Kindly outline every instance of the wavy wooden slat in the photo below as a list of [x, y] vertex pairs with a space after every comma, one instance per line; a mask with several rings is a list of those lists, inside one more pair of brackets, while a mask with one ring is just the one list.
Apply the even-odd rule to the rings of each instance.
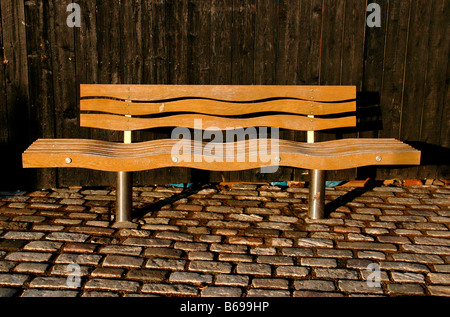
[[288, 115], [273, 115], [248, 118], [228, 118], [203, 115], [190, 114], [176, 115], [159, 118], [141, 118], [102, 114], [80, 114], [80, 125], [85, 127], [97, 128], [120, 131], [130, 131], [162, 127], [175, 127], [177, 126], [195, 129], [222, 130], [238, 128], [245, 128], [258, 126], [265, 127], [275, 127], [293, 130], [304, 131], [316, 131], [336, 128], [349, 127], [354, 127], [356, 124], [356, 117], [352, 116], [332, 119], [310, 118], [302, 116]]
[[[114, 153], [131, 155], [138, 153], [149, 151], [166, 151], [171, 149], [180, 140], [168, 139], [164, 139], [135, 143], [127, 145], [120, 143], [111, 142], [96, 140], [72, 139], [38, 139], [28, 150], [29, 152], [44, 151], [50, 150], [53, 152], [59, 151], [66, 152], [69, 148], [73, 151], [83, 151], [92, 150], [108, 152]], [[278, 142], [278, 147], [284, 151], [303, 152], [313, 151], [317, 154], [332, 155], [350, 151], [360, 151], [365, 149], [374, 150], [394, 149], [399, 150], [407, 149], [408, 150], [413, 149], [410, 146], [394, 139], [347, 139], [327, 141], [311, 144], [280, 139]], [[250, 142], [246, 143], [240, 141], [235, 143], [235, 147], [250, 146], [254, 144]], [[271, 139], [261, 139], [258, 144], [271, 144]], [[197, 146], [197, 143], [190, 140], [182, 140], [190, 146]], [[198, 142], [203, 148], [208, 142]]]
[[197, 97], [231, 101], [251, 101], [272, 98], [294, 98], [306, 100], [323, 101], [339, 101], [356, 99], [356, 86], [274, 86], [266, 85], [262, 86], [256, 85], [137, 85], [115, 84], [106, 85], [96, 84], [82, 84], [80, 87], [80, 97], [110, 97], [124, 100], [143, 101], [160, 100], [189, 97]]
[[[369, 141], [364, 144], [364, 139], [351, 139], [355, 144], [348, 144], [343, 148], [342, 140], [325, 142], [330, 150], [324, 152], [320, 142], [306, 145], [292, 141], [280, 140], [278, 151], [272, 153], [268, 151], [269, 156], [262, 156], [258, 151], [259, 147], [249, 140], [231, 143], [234, 155], [232, 157], [224, 145], [223, 150], [232, 161], [227, 161], [226, 156], [222, 156], [222, 162], [215, 160], [205, 152], [205, 147], [212, 144], [204, 142], [197, 143], [189, 140], [182, 141], [192, 153], [203, 153], [203, 155], [172, 154], [173, 145], [181, 145], [180, 140], [162, 140], [143, 142], [138, 147], [134, 144], [111, 143], [103, 141], [62, 139], [51, 142], [38, 140], [29, 147], [23, 154], [23, 167], [73, 167], [93, 169], [107, 171], [137, 171], [165, 167], [186, 167], [218, 171], [234, 171], [274, 165], [296, 167], [309, 169], [332, 170], [351, 168], [369, 165], [415, 165], [420, 164], [420, 152], [402, 142], [391, 139], [386, 140], [385, 144]], [[70, 157], [70, 164], [65, 160]], [[176, 156], [177, 162], [172, 159]], [[276, 158], [282, 159], [279, 163]], [[99, 148], [100, 143], [104, 148]]]
[[339, 103], [326, 103], [311, 101], [283, 99], [285, 100], [274, 100], [262, 102], [246, 103], [233, 103], [215, 100], [193, 99], [188, 99], [154, 103], [129, 102], [120, 100], [110, 99], [82, 99], [80, 102], [80, 111], [92, 111], [134, 116], [158, 114], [161, 113], [171, 113], [188, 112], [215, 115], [231, 116], [265, 112], [276, 112], [306, 115], [326, 115], [350, 112], [356, 111], [356, 101], [352, 101]]

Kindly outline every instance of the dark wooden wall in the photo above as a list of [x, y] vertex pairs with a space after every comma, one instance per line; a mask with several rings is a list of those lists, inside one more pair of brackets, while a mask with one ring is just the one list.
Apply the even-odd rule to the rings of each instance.
[[[0, 54], [3, 60], [0, 70], [0, 188], [47, 188], [53, 186], [88, 185], [114, 185], [114, 174], [80, 169], [21, 170], [21, 153], [35, 138], [95, 138], [107, 140], [120, 140], [121, 134], [79, 127], [79, 84], [86, 83], [237, 84], [356, 85], [358, 90], [358, 113], [362, 122], [354, 129], [319, 134], [320, 140], [348, 137], [387, 137], [398, 138], [423, 150], [423, 163], [421, 167], [395, 168], [364, 168], [328, 173], [330, 180], [344, 180], [371, 176], [379, 179], [396, 178], [436, 178], [449, 176], [450, 147], [449, 76], [449, 0], [355, 0], [351, 1], [323, 0], [144, 0], [140, 1], [100, 0], [76, 0], [81, 7], [81, 28], [71, 28], [66, 25], [68, 0], [0, 0]], [[183, 169], [165, 169], [136, 173], [135, 184], [167, 183], [197, 181], [236, 181], [299, 180], [308, 177], [304, 170], [283, 168], [274, 174], [263, 175], [257, 170], [228, 173], [212, 173]], [[366, 26], [367, 4], [376, 1], [381, 7], [381, 28]], [[138, 141], [170, 136], [169, 128], [138, 133]], [[305, 133], [282, 131], [281, 137], [304, 141]]]

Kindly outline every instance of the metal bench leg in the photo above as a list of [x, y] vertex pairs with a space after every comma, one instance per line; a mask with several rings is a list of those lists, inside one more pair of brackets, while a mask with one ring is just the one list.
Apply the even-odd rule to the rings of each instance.
[[325, 189], [325, 181], [326, 171], [322, 170], [310, 170], [311, 178], [309, 192], [309, 211], [308, 216], [312, 219], [324, 219]]
[[132, 172], [118, 172], [117, 175], [116, 201], [116, 223], [121, 222], [131, 222], [132, 200]]

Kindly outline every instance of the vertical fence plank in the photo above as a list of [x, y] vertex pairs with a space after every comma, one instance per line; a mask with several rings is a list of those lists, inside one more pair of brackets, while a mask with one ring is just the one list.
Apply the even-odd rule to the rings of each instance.
[[[358, 137], [363, 138], [375, 138], [380, 134], [378, 130], [383, 128], [380, 126], [374, 126], [370, 124], [371, 119], [380, 119], [383, 127], [388, 124], [389, 118], [381, 117], [383, 106], [380, 102], [383, 80], [383, 72], [384, 64], [387, 27], [389, 27], [388, 7], [393, 4], [382, 0], [376, 0], [374, 1], [367, 1], [367, 4], [374, 3], [378, 4], [381, 10], [380, 15], [380, 26], [370, 26], [366, 24], [363, 83], [362, 89], [363, 97], [363, 105], [359, 105], [358, 111], [359, 127]], [[376, 168], [372, 166], [357, 168], [357, 174], [358, 178], [363, 179], [367, 177], [376, 177]], [[376, 12], [367, 12], [368, 15]]]
[[255, 0], [233, 0], [232, 47], [232, 84], [241, 85], [254, 84], [254, 66], [255, 26]]
[[[55, 138], [72, 138], [80, 135], [79, 115], [76, 74], [75, 69], [75, 55], [74, 28], [68, 26], [66, 21], [69, 13], [66, 11], [68, 3], [64, 0], [53, 0], [49, 2], [50, 4], [50, 34], [52, 65], [53, 83], [53, 90], [55, 134]], [[60, 186], [63, 184], [72, 185], [72, 176], [77, 172], [70, 169], [59, 169], [57, 175], [57, 185]]]
[[[277, 49], [278, 23], [278, 5], [279, 1], [257, 1], [255, 9], [255, 18], [254, 51], [254, 84], [259, 85], [272, 85], [276, 84]], [[240, 172], [239, 179], [247, 179], [251, 181], [271, 181], [284, 180], [288, 177], [289, 179], [293, 168], [286, 168], [279, 167], [275, 173], [261, 173], [260, 169], [254, 169]], [[279, 134], [280, 138], [286, 138], [286, 133], [280, 129]]]
[[[322, 32], [323, 6], [323, 0], [306, 0], [300, 2], [299, 31], [299, 39], [297, 63], [297, 84], [302, 85], [319, 85], [320, 69], [321, 40]], [[309, 174], [308, 170], [300, 169], [294, 169], [293, 180], [309, 180]], [[295, 140], [301, 142], [306, 142], [306, 132], [294, 132]]]
[[[443, 158], [445, 162], [444, 164], [437, 166], [437, 171], [436, 178], [448, 178], [450, 174], [450, 164], [448, 163], [448, 150], [450, 147], [450, 108], [447, 104], [450, 99], [450, 89], [448, 89], [448, 82], [446, 85], [446, 92], [443, 93], [443, 97], [444, 101], [447, 100], [447, 102], [443, 102], [442, 105], [443, 106], [440, 130], [440, 136], [439, 147], [447, 152], [447, 153]], [[450, 63], [447, 63], [446, 79], [450, 77]], [[447, 24], [447, 33], [449, 26]]]
[[[418, 141], [420, 136], [420, 129], [422, 117], [422, 107], [424, 103], [424, 96], [425, 80], [427, 72], [428, 60], [428, 46], [430, 34], [429, 33], [431, 17], [430, 18], [431, 8], [430, 1], [420, 0], [412, 1], [410, 24], [410, 28], [407, 49], [404, 83], [404, 89], [401, 112], [402, 113], [400, 131], [400, 139], [404, 141]], [[401, 171], [404, 178], [414, 178], [418, 176], [418, 167], [406, 167]]]
[[[321, 51], [320, 78], [320, 85], [339, 85], [341, 80], [341, 65], [344, 47], [343, 42], [345, 15], [345, 2], [341, 1], [324, 0], [323, 7], [322, 32]], [[340, 180], [348, 178], [348, 170], [344, 170], [340, 171], [331, 171], [327, 172], [327, 179], [332, 180]], [[319, 132], [315, 134], [318, 142], [340, 138], [340, 135], [331, 132]]]
[[13, 189], [29, 187], [32, 173], [21, 168], [21, 153], [26, 149], [30, 142], [29, 131], [29, 110], [28, 106], [29, 98], [29, 93], [27, 56], [25, 23], [24, 2], [17, 0], [2, 0], [0, 3], [2, 16], [3, 42], [4, 51], [3, 62], [5, 66], [6, 100], [7, 117], [9, 143], [2, 156], [2, 163], [8, 167], [2, 181], [0, 181], [2, 187], [9, 189]]
[[234, 40], [232, 37], [232, 29], [233, 7], [229, 1], [225, 0], [220, 0], [211, 2], [211, 22], [210, 31], [211, 49], [210, 78], [211, 84], [219, 85], [232, 84], [232, 72], [231, 68], [232, 58], [232, 43]]
[[422, 107], [422, 114], [419, 139], [421, 145], [426, 153], [423, 154], [423, 162], [427, 165], [418, 167], [418, 178], [433, 178], [438, 177], [437, 170], [438, 165], [450, 164], [448, 157], [449, 153], [439, 147], [440, 143], [441, 130], [436, 123], [439, 122], [443, 127], [447, 124], [443, 121], [438, 120], [443, 117], [444, 108], [448, 108], [448, 99], [445, 99], [446, 83], [448, 76], [443, 70], [447, 68], [449, 52], [449, 40], [448, 42], [450, 27], [448, 21], [448, 17], [450, 13], [450, 3], [447, 1], [434, 1], [430, 3], [431, 9], [430, 17], [431, 16], [428, 42], [427, 46], [428, 54], [427, 66], [424, 89], [424, 95]]
[[[1, 5], [0, 6], [0, 148], [2, 149], [2, 153], [6, 153], [6, 146], [8, 145], [9, 141], [8, 121], [7, 114], [6, 89], [5, 74], [4, 56], [3, 35], [2, 21], [1, 16], [2, 16]], [[0, 158], [0, 161], [2, 161], [2, 158]]]
[[[275, 84], [280, 85], [298, 85], [298, 68], [300, 33], [300, 1], [291, 0], [289, 1], [277, 1], [275, 10], [276, 16], [275, 22], [277, 27], [276, 40], [275, 47], [276, 51], [275, 78]], [[288, 181], [294, 178], [295, 169], [287, 167], [280, 167], [275, 174], [262, 174], [266, 180], [281, 181]], [[280, 138], [285, 139], [294, 140], [297, 133], [296, 131], [280, 129]]]
[[[188, 70], [188, 84], [194, 84], [207, 85], [211, 83], [210, 70], [211, 50], [210, 46], [211, 40], [211, 36], [210, 32], [211, 26], [211, 1], [189, 0], [188, 3], [188, 48], [187, 52]], [[191, 169], [191, 183], [209, 183], [210, 177], [210, 172], [206, 170], [196, 169]], [[203, 133], [203, 131], [196, 131], [192, 130], [191, 135], [193, 136], [197, 133]]]
[[[155, 76], [155, 83], [169, 83], [188, 84], [188, 5], [187, 1], [159, 1], [155, 11], [153, 20], [154, 22], [152, 32], [154, 36], [154, 50], [158, 57], [155, 61], [155, 66], [154, 70]], [[192, 169], [173, 167], [175, 168], [167, 168], [159, 171], [155, 179], [161, 182], [168, 181], [172, 183], [186, 183], [190, 181]], [[172, 129], [156, 129], [155, 138], [170, 138]]]
[[[53, 93], [52, 60], [50, 38], [49, 17], [51, 8], [49, 2], [26, 2], [25, 9], [26, 32], [27, 38], [28, 70], [29, 76], [28, 80], [29, 88], [30, 139], [33, 141], [39, 138], [55, 138], [55, 123]], [[50, 169], [34, 169], [30, 170], [33, 188], [44, 188], [49, 185], [56, 186], [56, 169], [48, 168]]]
[[[80, 97], [79, 90], [81, 84], [94, 84], [99, 83], [99, 59], [97, 47], [97, 17], [96, 12], [97, 10], [96, 1], [82, 0], [76, 2], [80, 5], [81, 11], [81, 27], [74, 29], [75, 35], [76, 71], [77, 106], [80, 102]], [[65, 174], [60, 178], [61, 186], [76, 185], [84, 186], [105, 185], [101, 177], [105, 174], [90, 170], [81, 170], [69, 168], [61, 170]], [[87, 138], [92, 139], [95, 133], [92, 129], [80, 127], [77, 137], [82, 138]]]
[[[233, 0], [231, 5], [228, 1], [227, 5], [232, 6], [231, 25], [231, 84], [242, 85], [249, 85], [254, 84], [254, 69], [255, 47], [255, 0]], [[256, 172], [254, 169], [250, 171], [225, 172], [218, 172], [220, 175], [220, 181], [250, 181], [252, 174]], [[213, 179], [217, 179], [216, 174], [212, 174]]]
[[[365, 1], [345, 1], [345, 9], [343, 42], [340, 77], [340, 85], [355, 85], [358, 92], [362, 90], [363, 77], [364, 47], [364, 43], [366, 19], [366, 5]], [[340, 171], [336, 178], [349, 180], [354, 179], [357, 175], [357, 168], [353, 169], [349, 169], [344, 171]], [[350, 128], [348, 129], [342, 129], [343, 134], [338, 137], [347, 138], [357, 138], [357, 128]]]
[[[406, 50], [408, 37], [411, 4], [411, 0], [406, 1], [392, 1], [389, 5], [389, 10], [387, 16], [386, 45], [384, 57], [384, 66], [383, 71], [382, 86], [380, 90], [380, 103], [381, 111], [382, 129], [378, 131], [378, 138], [388, 138], [392, 137], [399, 138], [400, 121], [404, 79]], [[381, 168], [377, 170], [376, 178], [381, 179], [389, 179], [401, 174], [401, 170], [392, 168]]]
[[[226, 85], [232, 83], [232, 44], [234, 40], [232, 37], [233, 11], [233, 5], [226, 0], [221, 0], [211, 2], [211, 25], [210, 29], [211, 51], [210, 76], [210, 83], [214, 85]], [[230, 172], [211, 171], [209, 177], [211, 182], [220, 182], [225, 180], [225, 174]]]

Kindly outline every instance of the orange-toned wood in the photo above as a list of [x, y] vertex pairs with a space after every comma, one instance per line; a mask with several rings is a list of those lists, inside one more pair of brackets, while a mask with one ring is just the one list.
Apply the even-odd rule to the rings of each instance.
[[244, 128], [257, 126], [266, 127], [275, 127], [287, 129], [303, 131], [312, 130], [314, 131], [345, 127], [351, 127], [356, 125], [356, 117], [352, 116], [332, 119], [312, 118], [303, 116], [289, 115], [271, 115], [248, 118], [227, 118], [192, 114], [176, 115], [159, 118], [142, 118], [103, 114], [80, 114], [80, 125], [85, 127], [97, 128], [120, 131], [129, 131], [161, 127], [176, 127], [176, 126], [199, 129], [222, 130], [229, 128]]
[[[29, 147], [23, 155], [23, 167], [73, 167], [86, 168], [107, 171], [138, 171], [157, 168], [178, 166], [218, 171], [234, 171], [274, 165], [324, 170], [337, 170], [369, 165], [415, 165], [420, 164], [420, 152], [405, 144], [394, 139], [349, 139], [306, 144], [292, 141], [279, 140], [278, 152], [270, 153], [270, 141], [267, 142], [268, 146], [269, 161], [258, 152], [261, 143], [249, 141], [232, 142], [233, 155], [227, 151], [226, 145], [223, 146], [224, 155], [222, 161], [211, 161], [212, 157], [205, 154], [205, 147], [210, 143], [187, 140], [180, 141], [190, 149], [191, 155], [172, 153], [173, 148], [180, 140], [166, 139], [131, 144], [117, 143], [94, 140], [66, 139], [50, 140], [38, 140]], [[172, 159], [177, 156], [177, 163]], [[266, 142], [266, 140], [259, 140], [259, 142]], [[277, 161], [278, 156], [281, 160]]]
[[81, 97], [110, 97], [125, 100], [142, 101], [161, 100], [190, 97], [195, 97], [206, 98], [229, 101], [252, 101], [271, 98], [295, 98], [312, 101], [337, 101], [354, 100], [356, 97], [356, 86], [273, 86], [267, 85], [263, 86], [251, 85], [137, 85], [115, 84], [110, 85], [90, 84], [83, 84], [80, 88], [80, 93]]
[[301, 100], [292, 100], [288, 99], [249, 103], [233, 103], [222, 101], [198, 99], [187, 99], [165, 102], [151, 103], [133, 102], [111, 99], [82, 99], [80, 102], [80, 111], [92, 111], [134, 116], [147, 115], [162, 113], [170, 113], [188, 112], [223, 116], [238, 115], [266, 112], [277, 112], [308, 115], [312, 113], [315, 115], [325, 115], [356, 111], [356, 101], [336, 103], [325, 103]]

